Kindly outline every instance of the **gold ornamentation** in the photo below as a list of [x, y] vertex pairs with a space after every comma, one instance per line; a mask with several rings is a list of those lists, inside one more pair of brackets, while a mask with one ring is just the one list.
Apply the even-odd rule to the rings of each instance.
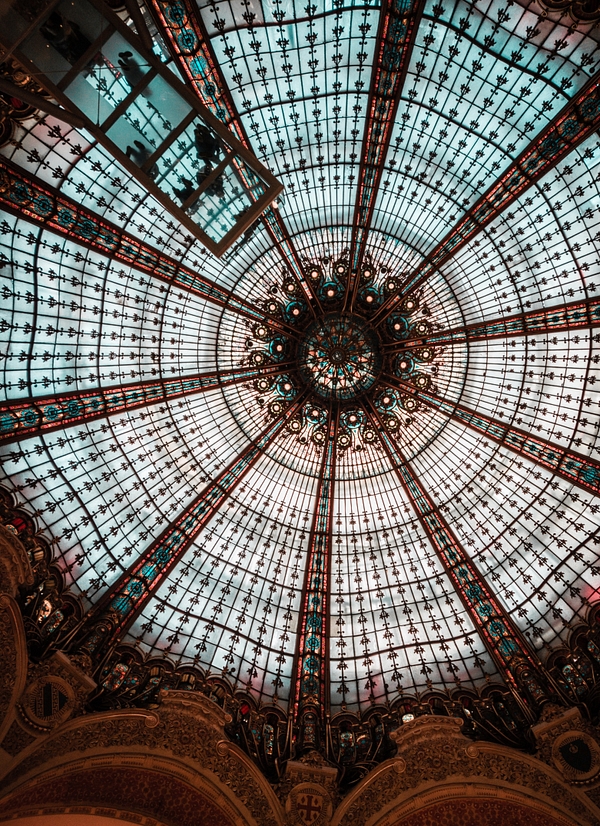
[[71, 714], [76, 702], [75, 693], [70, 685], [64, 680], [58, 677], [49, 676], [40, 678], [32, 683], [28, 688], [20, 706], [21, 710], [29, 724], [42, 731], [48, 731], [68, 718]]
[[320, 768], [327, 767], [330, 765], [325, 759], [317, 750], [312, 750], [307, 753], [299, 758], [299, 762], [307, 766]]
[[224, 757], [228, 755], [230, 750], [230, 745], [228, 741], [224, 740], [220, 740], [217, 744], [216, 748], [217, 754]]
[[424, 784], [436, 786], [447, 781], [449, 777], [478, 778], [482, 784], [488, 779], [492, 785], [500, 783], [504, 789], [512, 787], [554, 801], [571, 814], [574, 821], [584, 826], [596, 826], [598, 820], [586, 805], [577, 791], [559, 782], [554, 769], [550, 769], [537, 759], [495, 744], [482, 742], [477, 745], [478, 755], [467, 754], [467, 749], [473, 745], [460, 731], [463, 721], [459, 719], [434, 716], [421, 716], [405, 724], [392, 734], [402, 755], [410, 755], [404, 773], [398, 773], [395, 768], [395, 760], [391, 760], [365, 778], [358, 788], [348, 796], [336, 813], [334, 823], [363, 826], [372, 819], [374, 813], [381, 811], [398, 798], [410, 799], [411, 794], [418, 796], [418, 788]]
[[12, 723], [0, 745], [0, 747], [10, 755], [14, 757], [34, 742], [35, 737], [24, 730], [16, 719]]
[[56, 652], [53, 657], [31, 669], [31, 679], [21, 700], [18, 707], [23, 718], [36, 731], [50, 731], [62, 723], [76, 712], [81, 710], [90, 693], [96, 688], [96, 683], [76, 666], [63, 652]]
[[153, 728], [157, 726], [159, 722], [159, 716], [155, 712], [149, 711], [145, 719], [145, 726], [148, 728]]
[[596, 777], [600, 771], [600, 748], [595, 740], [588, 734], [580, 730], [572, 730], [557, 737], [552, 746], [552, 756], [556, 766], [564, 777], [571, 782], [579, 782], [588, 781]]
[[33, 585], [34, 579], [26, 549], [17, 537], [5, 525], [0, 525], [0, 593], [6, 593], [13, 597], [17, 594], [19, 587]]
[[195, 716], [201, 717], [205, 723], [209, 723], [217, 729], [221, 729], [232, 721], [232, 716], [221, 708], [217, 704], [200, 692], [193, 692], [173, 690], [166, 691], [161, 689], [160, 696], [161, 704], [163, 708], [171, 707], [185, 709]]
[[[14, 711], [16, 703], [23, 691], [26, 683], [28, 670], [28, 662], [25, 635], [19, 607], [13, 598], [7, 594], [0, 594], [0, 740], [4, 737], [14, 717]], [[16, 746], [13, 731], [12, 747], [13, 752]]]
[[299, 784], [292, 789], [286, 802], [286, 810], [288, 814], [290, 823], [300, 826], [320, 826], [329, 822], [333, 809], [332, 800], [326, 789], [319, 784], [307, 782]]
[[[155, 711], [127, 710], [108, 712], [69, 721], [56, 731], [1, 781], [7, 788], [25, 774], [36, 769], [40, 771], [44, 764], [60, 762], [61, 758], [83, 760], [88, 752], [119, 750], [121, 754], [124, 748], [143, 749], [145, 754], [165, 754], [182, 760], [187, 767], [212, 772], [249, 811], [256, 823], [262, 826], [280, 826], [281, 822], [276, 798], [267, 781], [234, 744], [230, 744], [226, 755], [218, 754], [217, 743], [224, 739], [224, 731], [216, 725], [217, 717], [227, 719], [228, 715], [217, 707], [217, 713], [210, 718], [204, 718], [203, 701], [195, 702], [196, 697], [187, 692], [172, 692], [172, 696]], [[211, 711], [215, 704], [203, 698]], [[148, 727], [148, 720], [153, 723]]]

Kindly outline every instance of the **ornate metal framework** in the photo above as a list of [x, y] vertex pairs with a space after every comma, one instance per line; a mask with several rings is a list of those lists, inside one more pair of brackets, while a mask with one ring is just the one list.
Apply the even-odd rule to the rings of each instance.
[[[0, 506], [2, 521], [23, 537], [36, 571], [36, 583], [21, 599], [33, 658], [42, 659], [60, 648], [85, 659], [99, 686], [89, 710], [158, 703], [160, 689], [200, 690], [233, 714], [229, 734], [276, 780], [285, 760], [318, 748], [348, 786], [394, 751], [388, 732], [417, 714], [456, 714], [469, 735], [529, 750], [530, 730], [545, 703], [579, 704], [596, 720], [600, 658], [598, 607], [598, 355], [600, 308], [594, 272], [600, 251], [598, 149], [600, 47], [593, 29], [565, 28], [566, 3], [531, 25], [533, 4], [389, 2], [295, 8], [279, 0], [259, 6], [154, 0], [109, 14], [112, 26], [187, 102], [216, 137], [255, 171], [240, 177], [251, 189], [259, 173], [273, 188], [239, 219], [238, 243], [218, 262], [189, 235], [193, 182], [169, 215], [151, 173], [159, 155], [143, 159], [143, 174], [86, 119], [64, 119], [31, 79], [5, 64], [0, 96], [21, 82], [25, 101], [12, 101], [0, 162], [0, 263], [4, 270], [4, 396], [0, 403], [0, 439], [6, 488]], [[33, 13], [14, 54], [29, 70], [41, 56], [26, 45], [34, 30], [67, 59], [69, 80], [91, 71], [101, 53], [59, 3]], [[111, 74], [130, 88], [105, 124], [108, 132], [145, 83], [132, 75], [131, 52], [123, 51]], [[206, 177], [198, 186], [207, 193], [232, 158], [211, 156], [206, 147]], [[284, 199], [268, 206], [277, 188], [267, 166], [287, 184]], [[66, 81], [53, 97], [65, 106]]]
[[376, 199], [384, 168], [384, 160], [388, 151], [394, 122], [415, 39], [415, 34], [421, 19], [423, 2], [407, 2], [400, 0], [385, 1], [381, 11], [368, 105], [368, 113], [364, 134], [350, 253], [350, 264], [355, 277], [348, 282], [349, 300], [347, 306], [352, 308], [356, 294], [356, 287], [365, 252]]
[[144, 44], [121, 19], [101, 2], [82, 0], [76, 6], [53, 0], [39, 8], [35, 2], [17, 4], [8, 11], [8, 27], [1, 38], [5, 54], [15, 54], [29, 75], [34, 76], [61, 105], [65, 120], [91, 133], [184, 226], [214, 254], [221, 256], [258, 218], [283, 189], [282, 184], [199, 102]]

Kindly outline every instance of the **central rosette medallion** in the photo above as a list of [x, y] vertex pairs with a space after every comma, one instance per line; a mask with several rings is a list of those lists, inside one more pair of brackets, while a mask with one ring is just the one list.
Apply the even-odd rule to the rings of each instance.
[[332, 313], [314, 321], [298, 345], [297, 356], [298, 370], [302, 379], [315, 394], [326, 400], [348, 401], [355, 398], [371, 388], [378, 378], [382, 365], [378, 336], [365, 320], [355, 315]]
[[246, 320], [245, 348], [248, 355], [241, 361], [254, 371], [252, 382], [258, 405], [268, 417], [280, 417], [300, 397], [302, 403], [287, 417], [286, 428], [301, 445], [313, 444], [318, 450], [327, 444], [334, 420], [337, 449], [359, 451], [376, 443], [381, 431], [396, 437], [412, 423], [414, 414], [422, 403], [418, 394], [435, 388], [434, 379], [438, 372], [437, 355], [443, 352], [427, 340], [434, 333], [429, 310], [420, 293], [400, 296], [398, 279], [388, 276], [388, 267], [369, 260], [360, 272], [354, 286], [348, 281], [349, 265], [346, 259], [324, 259], [307, 263], [304, 286], [285, 274], [281, 282], [272, 284], [262, 306], [265, 315], [255, 321]]

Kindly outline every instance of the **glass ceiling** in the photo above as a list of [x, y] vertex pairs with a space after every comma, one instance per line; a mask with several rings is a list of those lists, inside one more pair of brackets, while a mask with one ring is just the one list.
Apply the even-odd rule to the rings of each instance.
[[[226, 372], [246, 368], [255, 337], [251, 321], [231, 304], [219, 307], [175, 278], [165, 280], [41, 223], [29, 214], [6, 210], [1, 217], [3, 407], [70, 394], [218, 374], [211, 388], [95, 416], [2, 441], [3, 480], [34, 512], [84, 609], [94, 607], [133, 563], [272, 422], [265, 396], [252, 380], [225, 383]], [[542, 11], [537, 2], [426, 2], [394, 120], [366, 247], [376, 271], [402, 280], [421, 266], [467, 211], [585, 85], [600, 63], [597, 30]], [[376, 3], [232, 0], [198, 6], [221, 77], [252, 150], [286, 186], [278, 210], [300, 261], [327, 269], [350, 250], [380, 12]], [[268, 443], [134, 618], [125, 638], [143, 651], [221, 675], [263, 702], [292, 700], [313, 516], [320, 500], [323, 447], [286, 427]], [[369, 441], [363, 428], [345, 450], [337, 450], [328, 554], [328, 647], [331, 708], [363, 709], [408, 693], [481, 687], [503, 678], [380, 439]], [[436, 407], [423, 402], [392, 436], [401, 455], [510, 618], [542, 660], [564, 641], [576, 618], [584, 615], [599, 586], [598, 489], [575, 483]], [[436, 334], [597, 297], [600, 244], [600, 140], [593, 132], [424, 280], [418, 292], [419, 318]], [[425, 370], [434, 396], [598, 462], [600, 333], [586, 325], [552, 332], [447, 338]], [[210, 255], [88, 133], [42, 116], [18, 123], [0, 153], [26, 173], [256, 308], [281, 297], [289, 263], [261, 223], [221, 260]]]

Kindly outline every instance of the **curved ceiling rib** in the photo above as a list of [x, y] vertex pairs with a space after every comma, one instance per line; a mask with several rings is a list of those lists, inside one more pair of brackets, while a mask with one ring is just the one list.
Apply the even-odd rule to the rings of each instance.
[[[478, 341], [515, 336], [525, 336], [535, 334], [550, 334], [579, 329], [593, 329], [600, 326], [600, 299], [590, 299], [584, 302], [572, 302], [545, 309], [536, 309], [506, 317], [487, 320], [483, 322], [476, 322], [461, 328], [445, 330], [428, 334], [427, 343], [433, 346], [443, 346], [465, 341]], [[402, 342], [383, 345], [386, 352], [400, 352], [410, 343], [423, 341], [423, 337], [415, 334], [405, 336]]]
[[41, 431], [45, 434], [68, 427], [133, 410], [163, 401], [173, 401], [188, 395], [200, 393], [266, 376], [273, 377], [281, 375], [290, 367], [288, 363], [243, 369], [219, 369], [175, 379], [166, 378], [128, 385], [121, 384], [85, 392], [73, 391], [50, 397], [33, 397], [10, 404], [0, 405], [0, 444], [21, 440]]
[[600, 462], [588, 457], [531, 434], [526, 431], [471, 409], [457, 402], [448, 401], [427, 390], [417, 390], [393, 376], [387, 375], [386, 379], [392, 385], [407, 390], [430, 407], [503, 445], [534, 463], [540, 465], [569, 482], [598, 496], [600, 489]]
[[309, 746], [308, 740], [313, 739], [312, 746], [316, 748], [315, 728], [311, 721], [317, 716], [323, 725], [326, 713], [329, 666], [329, 638], [328, 629], [336, 467], [336, 445], [339, 423], [339, 409], [334, 415], [330, 412], [328, 429], [318, 481], [308, 547], [306, 567], [306, 580], [303, 588], [302, 609], [298, 630], [295, 673], [296, 677], [293, 699], [293, 716], [296, 723], [301, 723], [302, 737]]
[[481, 197], [477, 202], [414, 271], [407, 275], [400, 288], [400, 295], [392, 296], [380, 309], [377, 317], [380, 322], [388, 315], [403, 296], [418, 289], [434, 271], [472, 239], [488, 224], [515, 201], [525, 190], [537, 182], [581, 143], [597, 131], [600, 120], [600, 85], [597, 78], [591, 78], [582, 90], [531, 143], [521, 155]]
[[424, 6], [424, 0], [407, 3], [403, 0], [384, 0], [381, 10], [371, 77], [371, 81], [358, 179], [354, 217], [349, 259], [352, 276], [348, 279], [346, 305], [351, 310], [356, 299], [359, 275], [368, 241], [368, 235], [391, 136], [401, 93]]
[[545, 698], [547, 690], [545, 676], [538, 660], [533, 657], [528, 645], [510, 619], [489, 587], [412, 470], [406, 458], [386, 433], [377, 410], [371, 403], [364, 408], [382, 434], [382, 443], [396, 474], [400, 480], [414, 509], [451, 580], [459, 597], [467, 609], [489, 652], [507, 683], [517, 695], [519, 691], [525, 689], [534, 703], [539, 703]]
[[[197, 294], [206, 300], [256, 322], [263, 320], [266, 314], [250, 303], [225, 290], [219, 285], [139, 240], [49, 186], [45, 185], [5, 159], [0, 160], [0, 172], [3, 176], [0, 203], [15, 215], [25, 214], [29, 219], [89, 248], [106, 254], [168, 284]], [[270, 323], [295, 335], [295, 331], [278, 318], [272, 318]]]
[[[99, 646], [104, 648], [120, 640], [153, 594], [178, 563], [193, 540], [214, 517], [266, 448], [286, 426], [287, 416], [294, 414], [303, 401], [300, 397], [267, 426], [207, 487], [138, 558], [108, 590], [83, 620], [78, 634], [87, 638], [87, 647], [97, 655]], [[103, 623], [101, 631], [91, 629], [99, 622]]]

